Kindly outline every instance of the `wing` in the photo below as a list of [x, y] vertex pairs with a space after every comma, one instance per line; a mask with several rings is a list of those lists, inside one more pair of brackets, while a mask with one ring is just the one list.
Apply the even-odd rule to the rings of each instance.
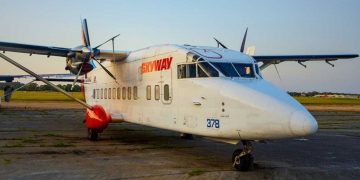
[[329, 64], [333, 66], [335, 66], [328, 61], [334, 61], [340, 59], [349, 59], [359, 57], [359, 55], [357, 54], [340, 54], [338, 55], [280, 55], [260, 56], [252, 56], [257, 62], [261, 62], [263, 63], [260, 68], [262, 70], [272, 64], [278, 64], [282, 62], [289, 61], [293, 61], [297, 62], [305, 67], [307, 66], [301, 63], [308, 61], [324, 61]]
[[15, 43], [4, 42], [0, 42], [0, 51], [6, 52], [7, 51], [25, 53], [29, 53], [30, 55], [35, 54], [51, 56], [55, 56], [66, 57], [67, 55], [71, 50], [72, 49], [66, 48], [57, 47], [45, 46], [32, 45]]

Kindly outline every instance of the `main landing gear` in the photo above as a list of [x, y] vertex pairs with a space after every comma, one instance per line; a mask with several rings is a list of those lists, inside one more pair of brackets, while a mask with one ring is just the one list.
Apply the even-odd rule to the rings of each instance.
[[253, 165], [253, 159], [254, 159], [251, 153], [252, 151], [252, 146], [250, 141], [242, 141], [243, 147], [243, 149], [236, 149], [233, 154], [232, 157], [233, 166], [236, 170], [243, 171], [248, 171]]
[[185, 133], [181, 133], [180, 135], [181, 139], [193, 140], [194, 138], [195, 137], [191, 134]]
[[99, 131], [95, 129], [92, 129], [88, 128], [87, 135], [88, 135], [88, 139], [91, 141], [96, 141], [98, 138]]

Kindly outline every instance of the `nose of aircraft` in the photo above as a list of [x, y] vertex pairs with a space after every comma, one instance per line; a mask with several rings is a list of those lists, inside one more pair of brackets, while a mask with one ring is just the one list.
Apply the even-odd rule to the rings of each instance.
[[295, 136], [304, 136], [312, 134], [316, 132], [318, 128], [318, 126], [317, 122], [311, 114], [305, 110], [303, 111], [298, 110], [293, 113], [290, 119], [290, 129]]

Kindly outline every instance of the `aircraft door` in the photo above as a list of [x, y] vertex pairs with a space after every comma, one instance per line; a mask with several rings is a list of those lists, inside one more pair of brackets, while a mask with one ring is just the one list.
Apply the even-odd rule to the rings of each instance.
[[170, 68], [171, 69], [163, 70], [161, 71], [160, 76], [161, 82], [160, 80], [161, 90], [161, 100], [163, 104], [171, 104], [173, 96], [172, 85], [172, 78], [173, 74], [172, 73], [172, 69]]

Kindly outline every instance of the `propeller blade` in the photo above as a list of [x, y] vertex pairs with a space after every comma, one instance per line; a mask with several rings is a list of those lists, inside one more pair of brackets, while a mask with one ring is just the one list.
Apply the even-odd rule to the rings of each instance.
[[83, 67], [83, 64], [82, 64], [78, 72], [78, 73], [75, 78], [71, 87], [71, 89], [72, 91], [75, 85], [78, 80], [78, 78], [80, 74]]
[[82, 36], [83, 46], [89, 47], [91, 46], [90, 41], [89, 33], [88, 31], [87, 20], [85, 19], [83, 19], [82, 24]]
[[121, 35], [119, 34], [109, 39], [103, 43], [95, 47], [94, 49], [96, 49], [110, 41], [113, 40], [119, 36]]
[[109, 76], [111, 76], [116, 82], [116, 79], [114, 75], [105, 67], [98, 61], [95, 59], [93, 60], [96, 61], [106, 72]]
[[247, 35], [248, 29], [247, 27], [243, 38], [243, 39], [240, 50], [241, 53], [245, 52], [244, 51], [245, 46]]
[[281, 83], [282, 80], [276, 65], [275, 63], [274, 66], [276, 70], [278, 77]]
[[213, 37], [216, 42], [217, 42], [219, 48], [219, 45], [226, 49], [229, 49], [227, 47], [214, 37]]

